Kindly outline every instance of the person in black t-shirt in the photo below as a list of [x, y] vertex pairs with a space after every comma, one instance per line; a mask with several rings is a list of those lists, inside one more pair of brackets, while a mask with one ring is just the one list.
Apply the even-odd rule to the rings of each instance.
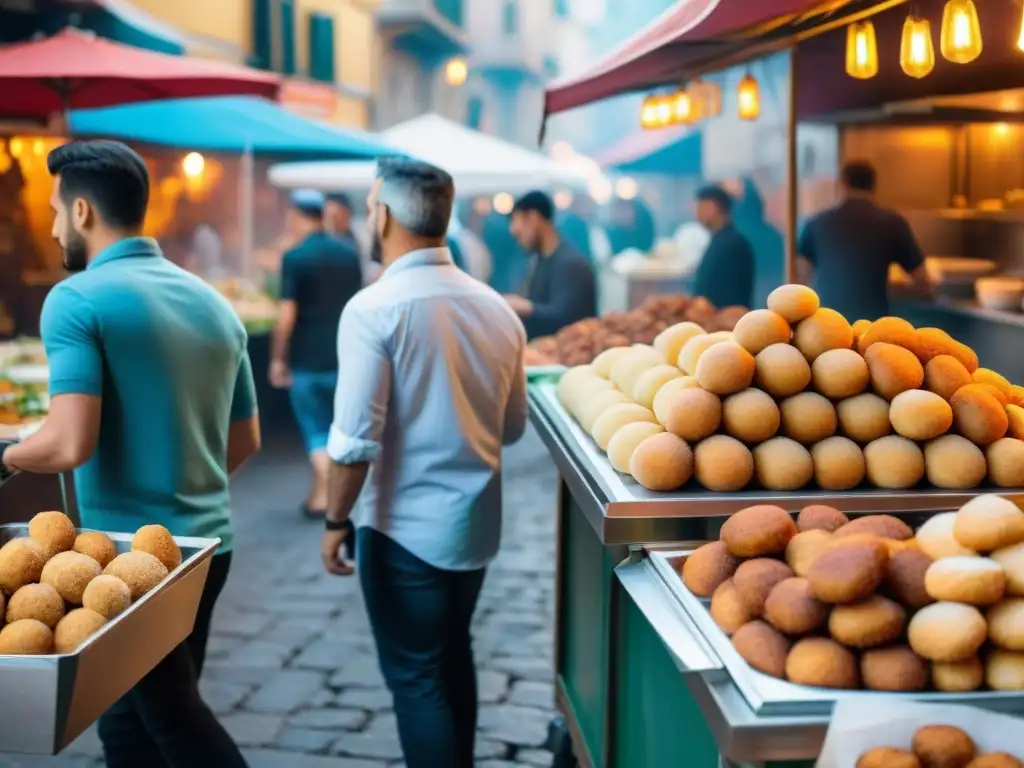
[[693, 295], [706, 297], [718, 309], [733, 306], [751, 307], [755, 267], [755, 255], [749, 242], [735, 227], [732, 220], [733, 197], [720, 187], [712, 184], [697, 191], [697, 219], [712, 235], [695, 274], [693, 284]]
[[301, 510], [308, 516], [323, 516], [327, 503], [327, 477], [331, 462], [326, 452], [327, 439], [333, 416], [333, 398], [339, 370], [336, 341], [341, 313], [347, 303], [362, 287], [362, 274], [358, 252], [346, 242], [325, 232], [323, 223], [325, 199], [319, 192], [300, 190], [292, 195], [287, 225], [300, 244], [285, 254], [282, 261], [279, 315], [273, 338], [269, 376], [272, 386], [289, 389], [292, 407], [313, 467], [313, 484]]
[[597, 312], [596, 280], [593, 268], [589, 260], [569, 243], [561, 238], [554, 224], [554, 206], [549, 196], [542, 192], [534, 191], [526, 194], [515, 203], [511, 216], [510, 230], [524, 250], [531, 255], [523, 295], [506, 295], [506, 300], [522, 320], [529, 339], [555, 334], [562, 328], [578, 321], [595, 316]]
[[801, 281], [813, 287], [819, 295], [822, 304], [841, 313], [851, 322], [861, 319], [875, 320], [890, 313], [887, 291], [889, 270], [891, 263], [899, 264], [911, 277], [914, 287], [926, 294], [932, 291], [925, 265], [925, 257], [908, 223], [899, 213], [879, 206], [875, 201], [876, 171], [869, 162], [855, 161], [846, 164], [841, 173], [842, 202], [808, 221], [799, 239]]

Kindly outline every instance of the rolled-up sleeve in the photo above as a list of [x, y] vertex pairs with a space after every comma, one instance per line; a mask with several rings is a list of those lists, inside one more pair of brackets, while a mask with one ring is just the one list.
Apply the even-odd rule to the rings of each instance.
[[391, 386], [391, 361], [384, 338], [384, 329], [379, 310], [368, 310], [349, 303], [343, 312], [337, 337], [339, 366], [339, 376], [335, 394], [334, 415], [327, 446], [328, 454], [335, 463], [348, 465], [379, 460], [382, 450], [382, 440]]
[[103, 373], [103, 355], [97, 320], [91, 304], [80, 292], [64, 283], [60, 283], [51, 289], [44, 303], [40, 319], [40, 330], [49, 368], [49, 391], [51, 396], [66, 394], [102, 395]]

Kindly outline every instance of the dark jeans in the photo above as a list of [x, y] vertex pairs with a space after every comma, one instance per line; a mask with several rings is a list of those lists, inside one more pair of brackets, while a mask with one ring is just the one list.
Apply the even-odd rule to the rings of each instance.
[[98, 731], [103, 744], [107, 768], [246, 768], [247, 764], [232, 739], [199, 695], [198, 678], [204, 664], [213, 608], [226, 582], [232, 554], [224, 553], [213, 557], [192, 634], [176, 648], [130, 691], [112, 706], [99, 720]]
[[381, 671], [393, 696], [401, 744], [407, 768], [472, 768], [477, 716], [477, 684], [469, 628], [486, 569], [466, 572], [447, 571], [432, 567], [386, 536], [367, 526], [358, 530], [357, 543], [359, 575], [377, 647]]

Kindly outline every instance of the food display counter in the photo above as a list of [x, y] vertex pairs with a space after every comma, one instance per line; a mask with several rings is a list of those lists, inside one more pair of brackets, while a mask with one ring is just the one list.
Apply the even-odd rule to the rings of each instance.
[[[820, 751], [837, 699], [880, 694], [807, 688], [758, 673], [741, 659], [710, 617], [705, 603], [686, 590], [676, 571], [694, 545], [716, 537], [726, 516], [757, 503], [777, 504], [793, 511], [810, 504], [826, 504], [844, 511], [911, 515], [956, 509], [984, 489], [830, 492], [810, 489], [789, 493], [750, 491], [727, 494], [687, 488], [675, 493], [652, 493], [612, 469], [600, 451], [563, 409], [550, 382], [538, 382], [530, 386], [531, 417], [560, 473], [556, 591], [556, 696], [580, 764], [597, 768], [657, 765], [685, 765], [695, 768], [757, 765], [777, 768], [813, 765]], [[889, 694], [914, 699], [966, 703], [1001, 711], [1024, 711], [1024, 698], [1015, 693], [981, 692], [963, 695], [933, 693]], [[1024, 504], [1024, 493], [1002, 492], [1004, 496]]]

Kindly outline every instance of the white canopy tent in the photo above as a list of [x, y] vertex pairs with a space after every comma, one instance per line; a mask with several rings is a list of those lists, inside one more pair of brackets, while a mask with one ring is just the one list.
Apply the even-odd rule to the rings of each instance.
[[[384, 131], [379, 138], [400, 152], [440, 167], [453, 176], [459, 197], [493, 195], [497, 193], [520, 194], [533, 189], [561, 189], [586, 192], [593, 183], [608, 184], [600, 172], [582, 165], [559, 162], [544, 155], [467, 127], [433, 113], [420, 116]], [[269, 177], [272, 184], [285, 188], [310, 188], [325, 191], [359, 190], [371, 187], [375, 172], [375, 162], [322, 161], [278, 164], [270, 169]]]

